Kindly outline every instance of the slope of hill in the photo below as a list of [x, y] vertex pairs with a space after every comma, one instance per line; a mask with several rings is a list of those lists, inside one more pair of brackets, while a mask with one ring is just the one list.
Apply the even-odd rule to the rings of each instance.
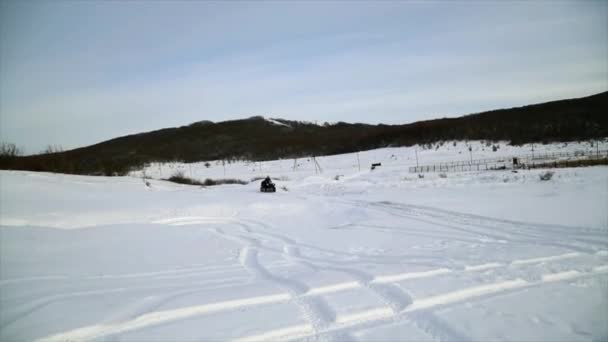
[[542, 142], [581, 140], [608, 136], [608, 91], [584, 98], [557, 101], [515, 108], [490, 111], [456, 118], [446, 118], [419, 122], [403, 125], [374, 125], [355, 123], [317, 124], [259, 117], [215, 123], [208, 121], [197, 122], [187, 126], [164, 129], [121, 137], [86, 147], [58, 153], [20, 157], [0, 158], [0, 168], [85, 174], [122, 174], [153, 161], [179, 161], [190, 162], [223, 159], [263, 160], [318, 155], [336, 154], [389, 146], [403, 146], [447, 140], [505, 140], [515, 144]]

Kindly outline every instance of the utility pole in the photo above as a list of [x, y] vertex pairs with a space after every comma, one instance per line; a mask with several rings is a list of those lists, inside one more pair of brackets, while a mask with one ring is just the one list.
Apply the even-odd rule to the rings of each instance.
[[322, 169], [315, 156], [312, 156], [312, 160], [314, 165], [316, 174], [318, 174], [322, 173]]
[[472, 146], [469, 146], [470, 156], [470, 160], [471, 166], [473, 161], [472, 154]]
[[532, 150], [531, 148], [532, 154], [532, 159], [534, 159], [534, 144], [532, 144]]
[[357, 152], [358, 169], [360, 173], [361, 170], [360, 165], [359, 152]]

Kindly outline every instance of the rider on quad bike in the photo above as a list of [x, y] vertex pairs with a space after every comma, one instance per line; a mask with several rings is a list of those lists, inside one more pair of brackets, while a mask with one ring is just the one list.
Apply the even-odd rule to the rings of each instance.
[[268, 176], [262, 181], [260, 189], [261, 192], [276, 192], [275, 184], [273, 183], [272, 182], [270, 177]]

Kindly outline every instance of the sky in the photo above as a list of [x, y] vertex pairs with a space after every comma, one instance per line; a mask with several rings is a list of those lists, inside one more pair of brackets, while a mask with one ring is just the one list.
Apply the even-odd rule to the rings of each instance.
[[257, 115], [322, 123], [336, 121], [398, 124], [443, 117], [453, 117], [481, 111], [594, 94], [608, 90], [608, 1], [369, 1], [182, 1], [0, 1], [0, 141], [14, 143], [27, 153], [37, 153], [50, 144], [67, 149], [89, 145], [123, 135], [189, 124], [200, 120], [223, 121]]

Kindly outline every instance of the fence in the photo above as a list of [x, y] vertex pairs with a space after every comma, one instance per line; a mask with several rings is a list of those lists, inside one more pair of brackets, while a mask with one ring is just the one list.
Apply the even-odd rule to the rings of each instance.
[[551, 153], [531, 154], [520, 156], [481, 159], [465, 161], [458, 161], [419, 166], [414, 166], [409, 168], [409, 172], [414, 173], [437, 172], [481, 171], [492, 170], [517, 169], [544, 167], [579, 166], [583, 160], [599, 160], [608, 159], [608, 150], [598, 151], [590, 151], [558, 152]]

